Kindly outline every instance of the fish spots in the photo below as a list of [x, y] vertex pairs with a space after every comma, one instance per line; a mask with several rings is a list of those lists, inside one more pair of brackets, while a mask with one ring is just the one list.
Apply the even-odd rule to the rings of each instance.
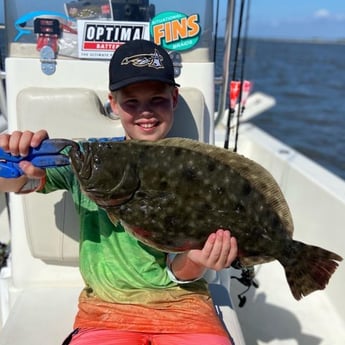
[[208, 161], [207, 168], [208, 172], [213, 173], [211, 172], [215, 171], [217, 166], [216, 166], [215, 162], [211, 161], [209, 163]]
[[282, 230], [282, 223], [280, 219], [277, 214], [272, 213], [270, 219], [270, 225], [272, 229], [281, 230]]
[[245, 212], [245, 208], [243, 204], [241, 203], [236, 203], [234, 209], [235, 213], [240, 214], [244, 213]]
[[196, 179], [197, 177], [197, 172], [191, 167], [187, 167], [183, 170], [182, 174], [186, 180], [192, 181]]
[[182, 148], [178, 148], [178, 147], [174, 149], [174, 153], [175, 157], [178, 157], [182, 155], [184, 150]]
[[96, 153], [93, 157], [93, 160], [94, 164], [99, 165], [102, 161], [100, 158]]
[[169, 216], [165, 216], [163, 220], [164, 222], [165, 227], [169, 228], [173, 228], [177, 226], [178, 224], [178, 218], [176, 216], [168, 215]]
[[251, 185], [246, 181], [244, 181], [242, 185], [242, 193], [244, 196], [248, 196], [251, 193], [252, 189]]
[[167, 189], [169, 185], [167, 181], [166, 180], [162, 180], [160, 181], [159, 182], [159, 189], [161, 190], [165, 190]]
[[225, 195], [225, 188], [221, 186], [215, 185], [214, 188], [214, 190], [218, 196], [222, 196]]
[[158, 154], [163, 157], [166, 156], [166, 147], [160, 147], [159, 150]]

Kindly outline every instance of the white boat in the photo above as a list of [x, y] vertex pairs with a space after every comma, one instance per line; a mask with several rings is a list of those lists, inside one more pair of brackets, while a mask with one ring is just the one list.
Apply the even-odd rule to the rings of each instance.
[[[73, 210], [73, 203], [65, 193], [57, 192], [44, 196], [37, 194], [24, 196], [0, 194], [0, 241], [10, 243], [11, 252], [6, 265], [2, 267], [0, 275], [0, 345], [59, 344], [72, 329], [79, 294], [83, 285], [77, 265], [78, 255], [78, 222]], [[60, 13], [64, 14], [64, 1], [45, 2], [37, 0], [30, 5], [33, 12], [27, 13], [21, 0], [6, 0], [6, 32], [8, 40], [5, 70], [2, 75], [6, 77], [6, 104], [1, 97], [3, 131], [46, 128], [52, 137], [81, 138], [118, 136], [123, 132], [118, 120], [106, 111], [108, 59], [104, 58], [110, 51], [98, 51], [98, 57], [93, 56], [94, 51], [82, 52], [75, 44], [83, 39], [74, 33], [64, 31], [60, 41], [60, 50], [56, 56], [44, 56], [36, 47], [37, 35], [33, 33], [33, 19], [38, 17], [58, 20], [65, 25], [70, 24]], [[232, 269], [207, 273], [216, 309], [237, 345], [281, 344], [324, 345], [343, 345], [345, 341], [345, 301], [342, 295], [345, 278], [345, 266], [341, 263], [325, 290], [315, 292], [298, 302], [291, 296], [282, 267], [276, 262], [255, 267], [258, 289], [252, 288], [245, 294], [247, 302], [240, 308], [238, 297], [246, 288], [231, 276], [240, 274]], [[213, 14], [217, 4], [210, 0], [192, 2], [176, 0], [172, 2], [164, 1], [111, 1], [113, 13], [118, 9], [128, 22], [132, 14], [153, 15], [168, 28], [173, 20], [188, 22], [186, 18], [197, 14], [200, 32], [189, 40], [181, 40], [181, 33], [177, 35], [176, 46], [180, 49], [188, 43], [190, 49], [175, 51], [174, 59], [181, 89], [180, 105], [176, 113], [176, 123], [171, 135], [187, 136], [223, 147], [226, 130], [225, 97], [229, 82], [229, 62], [235, 1], [223, 1], [227, 6], [223, 71], [221, 76], [215, 76]], [[270, 136], [249, 122], [251, 118], [275, 103], [269, 96], [257, 93], [250, 96], [239, 129], [237, 151], [266, 167], [278, 182], [290, 206], [295, 226], [294, 238], [302, 241], [329, 249], [344, 257], [345, 182], [283, 143]], [[220, 84], [218, 114], [220, 119], [214, 126], [215, 84]], [[85, 22], [79, 21], [78, 32], [85, 28]], [[144, 35], [149, 25], [142, 28]], [[231, 129], [231, 138], [236, 137]]]

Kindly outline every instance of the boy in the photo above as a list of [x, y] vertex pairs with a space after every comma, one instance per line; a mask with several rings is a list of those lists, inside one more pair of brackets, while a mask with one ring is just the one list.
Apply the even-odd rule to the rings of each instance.
[[[16, 179], [0, 179], [0, 190], [24, 193], [35, 191], [46, 193], [59, 189], [65, 189], [71, 192], [81, 219], [80, 258], [80, 270], [86, 285], [79, 298], [79, 309], [75, 321], [75, 331], [65, 340], [64, 345], [100, 344], [105, 345], [124, 344], [159, 344], [181, 345], [188, 344], [229, 345], [231, 342], [216, 314], [205, 282], [201, 277], [207, 268], [218, 270], [228, 267], [237, 256], [237, 243], [228, 230], [217, 229], [209, 237], [202, 250], [193, 250], [173, 256], [156, 250], [140, 243], [124, 230], [123, 225], [112, 225], [104, 210], [99, 208], [81, 192], [79, 185], [70, 167], [51, 168], [44, 170], [34, 167], [28, 162], [22, 161], [21, 165], [24, 175]], [[112, 109], [120, 117], [127, 140], [133, 139], [156, 140], [164, 138], [172, 127], [174, 110], [177, 104], [179, 85], [175, 83], [173, 66], [169, 56], [165, 50], [151, 42], [143, 40], [136, 40], [123, 45], [115, 51], [109, 66], [109, 98]], [[35, 133], [14, 131], [11, 135], [5, 134], [0, 136], [0, 147], [15, 155], [26, 155], [30, 146], [36, 147], [49, 135], [44, 129]]]

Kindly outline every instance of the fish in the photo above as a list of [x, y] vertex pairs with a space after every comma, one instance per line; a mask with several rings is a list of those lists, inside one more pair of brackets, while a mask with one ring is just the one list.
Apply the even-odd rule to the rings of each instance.
[[83, 192], [100, 207], [104, 209], [114, 224], [121, 222], [126, 230], [145, 244], [162, 251], [176, 253], [202, 248], [208, 236], [217, 229], [228, 229], [237, 240], [239, 249], [238, 260], [245, 267], [277, 260], [284, 267], [287, 280], [294, 298], [298, 300], [314, 291], [324, 289], [342, 257], [328, 250], [301, 242], [293, 239], [294, 226], [292, 216], [287, 202], [278, 184], [267, 169], [242, 155], [214, 145], [183, 138], [166, 138], [154, 142], [142, 140], [128, 140], [120, 142], [86, 142], [78, 146], [74, 145], [69, 152], [71, 164]]

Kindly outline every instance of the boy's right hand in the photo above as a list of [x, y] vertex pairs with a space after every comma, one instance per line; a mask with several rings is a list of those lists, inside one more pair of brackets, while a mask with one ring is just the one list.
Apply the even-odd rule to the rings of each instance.
[[[47, 131], [41, 130], [36, 132], [26, 131], [23, 132], [19, 131], [15, 131], [11, 134], [0, 134], [0, 147], [5, 151], [13, 155], [17, 156], [19, 155], [24, 157], [28, 155], [30, 147], [38, 147], [41, 143], [41, 142], [49, 137]], [[8, 179], [0, 178], [0, 190], [7, 192], [18, 192], [25, 183], [30, 179], [42, 179], [45, 175], [44, 169], [35, 167], [28, 161], [23, 160], [18, 164], [24, 173], [24, 175], [14, 179]]]
[[47, 131], [41, 130], [36, 132], [26, 131], [23, 132], [19, 131], [15, 131], [11, 134], [0, 134], [0, 147], [5, 151], [17, 156], [20, 155], [24, 157], [28, 154], [30, 147], [38, 147], [44, 139], [46, 139], [49, 137]]

